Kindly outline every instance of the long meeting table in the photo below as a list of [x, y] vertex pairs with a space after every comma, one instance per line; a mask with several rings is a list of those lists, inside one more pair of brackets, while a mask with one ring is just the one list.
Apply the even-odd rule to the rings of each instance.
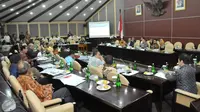
[[147, 51], [147, 50], [145, 51], [133, 49], [122, 48], [107, 46], [103, 45], [99, 45], [98, 48], [99, 51], [104, 55], [112, 55], [113, 57], [125, 60], [132, 61], [138, 61], [136, 62], [141, 63], [147, 65], [151, 65], [153, 63], [156, 65], [154, 66], [160, 67], [168, 62], [169, 66], [175, 66], [177, 64], [178, 58], [178, 54], [176, 53], [170, 53], [170, 54], [162, 52], [158, 51], [160, 52]]
[[[130, 82], [130, 86], [138, 88], [145, 90], [152, 90], [153, 92], [153, 102], [155, 102], [158, 112], [161, 112], [162, 110], [162, 102], [164, 98], [164, 96], [171, 92], [175, 89], [176, 85], [175, 81], [170, 81], [166, 79], [161, 78], [156, 76], [147, 76], [142, 73], [145, 71], [146, 71], [147, 67], [146, 65], [138, 64], [137, 70], [140, 72], [136, 74], [131, 76], [125, 76], [128, 80]], [[88, 63], [88, 59], [75, 59], [83, 66], [81, 67], [86, 67]], [[126, 62], [124, 61], [125, 62], [120, 62], [122, 63]], [[117, 60], [120, 61], [122, 60]], [[127, 63], [129, 63], [128, 61]]]
[[[151, 94], [143, 90], [135, 88], [136, 87], [127, 86], [123, 86], [119, 88], [112, 87], [113, 83], [110, 84], [112, 88], [110, 90], [103, 92], [100, 91], [96, 89], [97, 85], [95, 81], [84, 81], [84, 82], [76, 86], [74, 86], [64, 85], [69, 89], [72, 94], [72, 95], [76, 101], [83, 101], [84, 103], [84, 107], [85, 107], [93, 112], [103, 112], [101, 111], [108, 112], [130, 112], [134, 110], [134, 111], [141, 112], [151, 112], [152, 106]], [[76, 71], [74, 70], [72, 73], [79, 76], [84, 77], [86, 77], [85, 76], [84, 72]], [[47, 74], [45, 74], [49, 77], [54, 78]]]

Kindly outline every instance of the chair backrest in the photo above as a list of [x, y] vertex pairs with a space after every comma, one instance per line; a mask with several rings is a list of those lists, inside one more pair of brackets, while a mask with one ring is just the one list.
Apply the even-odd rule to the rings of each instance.
[[8, 68], [8, 63], [7, 65], [6, 61], [1, 61], [2, 67], [4, 67]]
[[[13, 89], [15, 93], [18, 97], [22, 97], [23, 102], [27, 109], [28, 108], [29, 108], [28, 102], [26, 96], [25, 95], [22, 87], [18, 81], [14, 76], [10, 76], [9, 79], [9, 83], [10, 81], [11, 86]], [[20, 96], [21, 95], [23, 96]]]
[[46, 111], [40, 100], [35, 94], [35, 93], [30, 90], [29, 90], [25, 92], [27, 93], [26, 94], [29, 105], [32, 112], [45, 112]]
[[198, 92], [197, 93], [199, 96], [200, 94], [200, 82], [196, 82]]
[[200, 50], [200, 45], [199, 43], [197, 50]]
[[123, 85], [128, 86], [129, 85], [129, 81], [126, 79], [128, 78], [126, 78], [122, 75], [120, 73], [120, 80], [122, 84]]
[[80, 64], [76, 61], [74, 61], [73, 64], [73, 68], [78, 71], [81, 71], [81, 67], [82, 68]]
[[3, 71], [4, 77], [5, 75], [6, 80], [8, 80], [10, 76], [10, 72], [7, 67], [3, 67], [2, 69]]
[[134, 45], [135, 48], [139, 46], [140, 46], [140, 40], [136, 40], [136, 41]]
[[174, 52], [174, 48], [173, 44], [169, 43], [165, 45], [165, 53], [173, 53]]
[[166, 45], [172, 42], [169, 41], [166, 41], [165, 44]]
[[182, 49], [182, 43], [181, 42], [177, 42], [174, 44], [174, 48], [177, 49]]
[[73, 39], [71, 39], [70, 42], [70, 44], [75, 44], [75, 40]]
[[190, 42], [186, 44], [185, 48], [186, 50], [190, 50], [195, 49], [194, 43]]
[[[129, 81], [122, 75], [120, 73], [120, 80], [122, 85], [128, 86], [129, 85]], [[115, 76], [117, 76], [117, 73], [115, 72], [110, 72], [109, 74], [108, 72], [107, 78], [108, 80], [113, 81], [112, 77]]]
[[115, 43], [115, 45], [119, 45], [119, 40], [116, 40]]
[[102, 69], [98, 68], [100, 67], [88, 66], [91, 74], [94, 75], [96, 75], [100, 77], [100, 78], [104, 78], [103, 77]]
[[11, 63], [7, 56], [4, 57], [4, 58], [7, 64], [8, 64], [8, 68], [10, 68]]

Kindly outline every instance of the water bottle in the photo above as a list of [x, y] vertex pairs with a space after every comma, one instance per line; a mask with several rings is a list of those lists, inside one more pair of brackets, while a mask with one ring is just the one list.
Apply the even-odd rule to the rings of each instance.
[[156, 71], [154, 63], [152, 63], [152, 73], [156, 73]]
[[116, 81], [116, 86], [117, 88], [121, 87], [120, 75], [118, 73]]

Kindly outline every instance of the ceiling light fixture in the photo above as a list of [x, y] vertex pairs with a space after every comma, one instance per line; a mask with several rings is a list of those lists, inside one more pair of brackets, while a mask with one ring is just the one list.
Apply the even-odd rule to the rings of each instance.
[[20, 12], [16, 12], [16, 15], [20, 14], [18, 13]]
[[95, 8], [92, 7], [89, 9], [93, 10]]
[[31, 15], [33, 15], [33, 12], [30, 12]]
[[2, 7], [6, 7], [6, 5], [4, 4], [2, 4]]
[[62, 4], [61, 6], [60, 4], [59, 8], [63, 8]]
[[71, 15], [69, 14], [71, 13], [67, 13], [67, 16]]
[[99, 3], [102, 3], [102, 1], [100, 0]]
[[42, 7], [45, 8], [47, 6], [43, 4]]
[[49, 13], [50, 17], [52, 14], [53, 13]]
[[86, 16], [85, 12], [83, 15], [84, 16]]
[[11, 8], [10, 11], [13, 11], [15, 9]]
[[31, 0], [27, 1], [29, 2], [33, 1]]
[[78, 9], [78, 6], [74, 7], [77, 9]]

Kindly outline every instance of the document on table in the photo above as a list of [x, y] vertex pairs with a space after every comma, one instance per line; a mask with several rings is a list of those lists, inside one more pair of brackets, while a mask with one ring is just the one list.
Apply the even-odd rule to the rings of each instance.
[[37, 57], [37, 61], [44, 61], [49, 59], [46, 57]]
[[154, 75], [160, 78], [167, 79], [165, 75], [165, 73], [161, 72], [159, 72]]
[[54, 68], [48, 68], [39, 73], [43, 73], [48, 74], [54, 76], [64, 73], [65, 73], [65, 70], [62, 70]]
[[63, 76], [58, 78], [63, 84], [73, 86], [77, 86], [85, 81], [85, 78], [78, 76], [74, 74], [67, 74], [69, 75], [65, 75]]
[[44, 69], [51, 68], [55, 68], [56, 66], [50, 63], [46, 64], [41, 64], [37, 66], [41, 68]]

